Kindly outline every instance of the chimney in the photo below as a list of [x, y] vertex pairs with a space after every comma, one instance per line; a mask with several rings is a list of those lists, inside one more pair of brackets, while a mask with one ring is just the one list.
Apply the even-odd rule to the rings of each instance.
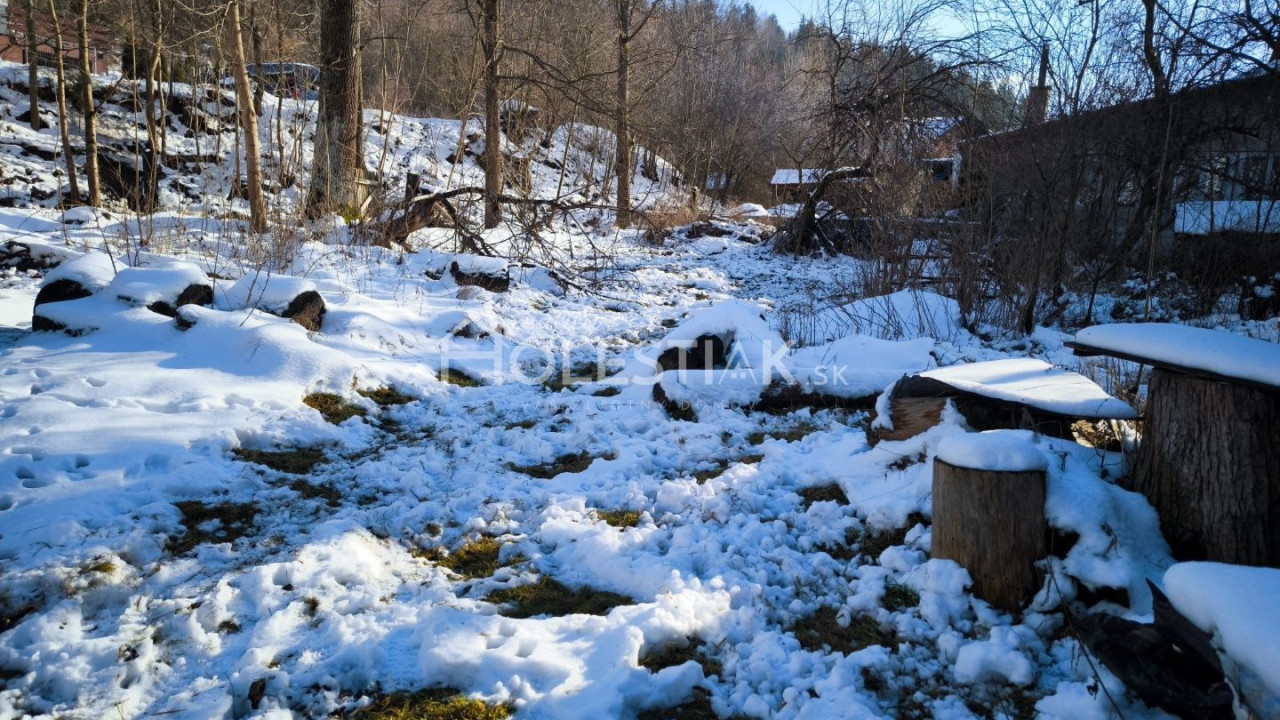
[[1049, 62], [1048, 45], [1044, 44], [1041, 48], [1040, 66], [1037, 85], [1031, 88], [1028, 94], [1023, 122], [1023, 126], [1027, 127], [1043, 123], [1046, 119], [1049, 102], [1049, 88], [1047, 84], [1047, 78]]

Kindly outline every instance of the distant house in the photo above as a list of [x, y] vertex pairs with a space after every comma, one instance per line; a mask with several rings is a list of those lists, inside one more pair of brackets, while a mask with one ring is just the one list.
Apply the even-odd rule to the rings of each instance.
[[1280, 76], [1268, 73], [1185, 90], [1172, 97], [1172, 119], [1150, 99], [1117, 105], [1008, 132], [987, 135], [961, 144], [964, 184], [969, 195], [980, 197], [1000, 212], [1026, 214], [1026, 204], [1058, 208], [1062, 222], [1082, 221], [1094, 228], [1101, 224], [1115, 237], [1135, 236], [1130, 225], [1140, 204], [1140, 176], [1151, 160], [1166, 152], [1172, 182], [1163, 201], [1168, 210], [1158, 221], [1162, 237], [1219, 235], [1223, 233], [1251, 233], [1280, 237]]
[[769, 183], [774, 193], [775, 202], [799, 202], [813, 189], [821, 178], [827, 174], [827, 169], [807, 168], [778, 168], [774, 173]]
[[[0, 60], [26, 64], [33, 61], [41, 66], [53, 66], [55, 54], [54, 29], [52, 18], [46, 13], [38, 11], [35, 15], [36, 38], [27, 37], [28, 22], [22, 6], [9, 0], [0, 0]], [[89, 34], [92, 68], [94, 73], [104, 73], [118, 67], [119, 61], [118, 49], [111, 35], [103, 28], [90, 25]], [[74, 22], [62, 18], [61, 27], [61, 38], [65, 62], [78, 67], [80, 58]]]

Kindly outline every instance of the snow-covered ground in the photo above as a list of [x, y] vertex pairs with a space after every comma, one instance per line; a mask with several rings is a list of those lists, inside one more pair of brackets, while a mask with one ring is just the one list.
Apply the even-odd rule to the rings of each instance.
[[[963, 445], [968, 428], [949, 410], [940, 425], [909, 440], [868, 443], [874, 395], [901, 375], [964, 362], [1026, 356], [1084, 371], [1049, 328], [1018, 348], [985, 342], [963, 328], [956, 303], [922, 292], [817, 306], [812, 298], [838, 296], [861, 271], [850, 258], [778, 261], [749, 222], [730, 236], [648, 245], [639, 231], [610, 231], [608, 216], [589, 210], [546, 231], [543, 261], [581, 281], [565, 290], [542, 268], [512, 264], [508, 293], [457, 285], [448, 265], [493, 271], [492, 262], [450, 254], [451, 230], [421, 230], [411, 252], [350, 245], [344, 228], [315, 224], [262, 272], [247, 251], [240, 219], [172, 198], [156, 216], [44, 209], [0, 209], [0, 242], [21, 241], [100, 292], [54, 312], [79, 334], [28, 331], [42, 270], [8, 271], [0, 281], [0, 717], [324, 717], [358, 710], [380, 693], [442, 686], [513, 708], [520, 718], [620, 718], [705, 698], [719, 716], [798, 718], [987, 717], [1108, 718], [1116, 701], [1127, 719], [1167, 717], [1127, 697], [1117, 679], [1087, 661], [1063, 620], [1068, 602], [1144, 620], [1152, 611], [1145, 579], [1159, 580], [1172, 561], [1148, 502], [1116, 486], [1122, 456], [1058, 439], [1019, 437], [1019, 453], [1038, 453], [1048, 473], [1048, 520], [1067, 544], [1045, 563], [1049, 580], [1024, 613], [1003, 614], [968, 592], [968, 572], [951, 561], [930, 558], [931, 462], [940, 444]], [[547, 580], [622, 596], [608, 613], [523, 616], [489, 596]], [[867, 401], [768, 413], [742, 409], [768, 384], [745, 379], [768, 368], [787, 375], [832, 397]], [[458, 122], [396, 120], [436, 155], [392, 154], [442, 187], [461, 184], [442, 156], [458, 139]], [[661, 372], [656, 360], [665, 348], [710, 333], [725, 336], [733, 361], [717, 371]], [[144, 306], [178, 279], [211, 279], [214, 305], [182, 309], [183, 325]], [[313, 288], [327, 301], [323, 327], [313, 333], [274, 314], [295, 293]], [[319, 392], [336, 394], [364, 413], [333, 424], [303, 400]], [[486, 538], [501, 546], [490, 568], [465, 574], [448, 568]], [[673, 415], [654, 399], [653, 384], [689, 389], [693, 413]], [[288, 458], [313, 466], [271, 469], [271, 452], [301, 450]], [[554, 193], [560, 172], [534, 175], [536, 193]], [[547, 153], [568, 156], [575, 146], [562, 128]], [[384, 387], [408, 396], [379, 404]]]

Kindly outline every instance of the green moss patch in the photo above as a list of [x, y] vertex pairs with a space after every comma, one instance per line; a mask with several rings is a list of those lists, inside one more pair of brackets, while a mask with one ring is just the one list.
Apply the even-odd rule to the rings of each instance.
[[449, 368], [445, 368], [440, 371], [438, 375], [439, 380], [446, 383], [465, 388], [472, 388], [484, 385], [479, 380], [458, 370]]
[[358, 389], [357, 393], [364, 397], [369, 399], [379, 406], [384, 407], [407, 404], [416, 400], [418, 398], [399, 392], [393, 388], [384, 386], [372, 390], [362, 389]]
[[367, 412], [362, 408], [352, 404], [340, 395], [329, 393], [313, 393], [303, 397], [303, 403], [319, 412], [326, 421], [332, 424], [339, 424], [353, 417], [364, 417]]
[[535, 583], [496, 591], [490, 594], [485, 600], [497, 604], [513, 604], [502, 611], [505, 616], [516, 618], [527, 618], [541, 615], [562, 616], [574, 614], [606, 615], [612, 608], [635, 603], [633, 599], [622, 595], [586, 587], [572, 589], [550, 578], [544, 577]]
[[514, 709], [509, 704], [491, 705], [479, 700], [463, 696], [458, 690], [449, 688], [435, 688], [410, 692], [400, 691], [375, 695], [371, 703], [353, 715], [356, 720], [504, 720], [512, 715]]
[[172, 554], [183, 554], [201, 544], [214, 543], [229, 543], [247, 535], [255, 526], [257, 507], [250, 503], [223, 502], [214, 504], [207, 504], [201, 501], [182, 501], [175, 504], [181, 513], [185, 531], [183, 535], [170, 538], [165, 548]]
[[608, 511], [597, 510], [596, 512], [599, 518], [606, 523], [614, 527], [623, 528], [627, 528], [636, 527], [639, 523], [641, 517], [641, 513], [637, 511], [620, 510]]
[[881, 645], [891, 649], [897, 646], [897, 636], [893, 631], [884, 629], [874, 618], [864, 615], [854, 616], [846, 628], [838, 623], [836, 608], [825, 607], [796, 622], [793, 631], [803, 648], [810, 651], [833, 651], [848, 654], [873, 645]]
[[[550, 479], [564, 473], [578, 473], [587, 469], [597, 457], [585, 452], [573, 453], [562, 455], [549, 462], [531, 465], [520, 465], [513, 463], [506, 464], [508, 469], [539, 479]], [[612, 455], [599, 456], [606, 460], [613, 459]]]
[[317, 447], [302, 447], [302, 448], [268, 451], [239, 448], [233, 450], [234, 457], [239, 460], [264, 466], [282, 473], [302, 475], [310, 473], [315, 467], [328, 461], [322, 449]]

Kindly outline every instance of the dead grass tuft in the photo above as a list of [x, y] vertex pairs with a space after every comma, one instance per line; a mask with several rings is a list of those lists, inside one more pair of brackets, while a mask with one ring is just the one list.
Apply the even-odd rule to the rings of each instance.
[[460, 387], [469, 388], [479, 387], [483, 385], [480, 381], [458, 370], [450, 368], [445, 368], [440, 371], [438, 377], [440, 381]]
[[804, 508], [807, 509], [817, 502], [834, 502], [841, 505], [848, 505], [849, 501], [843, 490], [835, 484], [803, 488], [797, 492], [801, 498]]
[[390, 387], [384, 386], [372, 390], [362, 389], [358, 389], [357, 393], [382, 407], [386, 407], [406, 404], [415, 401], [417, 398], [400, 392]]
[[900, 612], [909, 608], [918, 606], [920, 602], [920, 597], [917, 591], [905, 585], [892, 582], [886, 583], [882, 606], [892, 612]]
[[639, 523], [641, 516], [640, 511], [619, 510], [609, 511], [597, 510], [596, 513], [600, 519], [611, 526], [619, 528], [629, 528], [636, 527]]
[[698, 663], [703, 669], [704, 674], [709, 677], [721, 674], [723, 667], [719, 661], [705, 656], [706, 643], [698, 641], [694, 638], [685, 638], [683, 642], [664, 646], [653, 649], [639, 658], [639, 665], [653, 672], [667, 668], [679, 666], [691, 661]]
[[167, 551], [176, 555], [185, 553], [202, 544], [213, 543], [230, 543], [248, 534], [254, 528], [258, 509], [251, 503], [224, 502], [213, 504], [207, 504], [201, 501], [182, 501], [175, 504], [181, 513], [185, 531], [183, 535], [170, 538], [166, 546]]
[[237, 447], [233, 452], [234, 457], [239, 460], [264, 466], [282, 473], [302, 475], [310, 473], [316, 466], [328, 462], [323, 449], [316, 447], [302, 447], [300, 448], [272, 451], [255, 450]]
[[303, 397], [303, 403], [319, 412], [326, 421], [332, 424], [339, 424], [353, 417], [363, 417], [367, 414], [363, 408], [353, 405], [340, 395], [329, 393], [313, 393]]
[[917, 524], [927, 523], [927, 518], [917, 512], [913, 512], [908, 517], [905, 525], [899, 528], [870, 532], [864, 535], [859, 550], [871, 561], [876, 561], [883, 552], [890, 547], [905, 545], [907, 532]]
[[[596, 458], [585, 451], [562, 455], [549, 462], [531, 465], [520, 465], [513, 463], [507, 463], [507, 469], [521, 473], [537, 479], [550, 479], [565, 473], [578, 473], [587, 469]], [[599, 457], [607, 460], [614, 459], [610, 453]]]
[[371, 704], [353, 715], [358, 720], [504, 720], [512, 715], [514, 708], [508, 704], [490, 705], [480, 700], [462, 696], [458, 690], [450, 688], [434, 688], [425, 690], [382, 693], [375, 695]]
[[897, 646], [897, 636], [893, 631], [882, 628], [876, 620], [866, 615], [859, 615], [852, 618], [846, 628], [838, 623], [836, 609], [824, 606], [811, 615], [801, 619], [794, 626], [793, 631], [803, 648], [810, 651], [833, 651], [848, 654], [873, 645], [881, 645], [891, 649]]
[[516, 618], [527, 618], [541, 615], [562, 616], [575, 614], [604, 615], [615, 607], [635, 603], [632, 598], [618, 594], [586, 587], [572, 589], [548, 577], [542, 577], [536, 583], [494, 591], [485, 600], [497, 604], [513, 604], [502, 612], [505, 616]]
[[524, 556], [515, 556], [508, 559], [505, 563], [500, 561], [501, 550], [504, 544], [491, 537], [483, 537], [467, 542], [455, 551], [445, 555], [437, 550], [428, 556], [429, 550], [419, 555], [431, 560], [437, 564], [469, 579], [491, 577], [499, 568], [513, 565], [525, 560]]
[[[710, 694], [704, 688], [694, 688], [691, 699], [677, 706], [647, 710], [637, 715], [637, 720], [719, 720], [719, 716], [714, 712], [710, 700]], [[739, 716], [727, 720], [736, 720]]]
[[334, 484], [326, 483], [318, 485], [310, 483], [300, 478], [290, 482], [289, 488], [305, 499], [323, 499], [329, 507], [337, 507], [341, 504], [342, 494]]

